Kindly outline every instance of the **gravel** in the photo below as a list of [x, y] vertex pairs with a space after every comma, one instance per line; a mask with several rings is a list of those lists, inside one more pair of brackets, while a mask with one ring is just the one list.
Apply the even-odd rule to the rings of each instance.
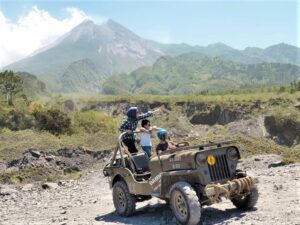
[[[23, 192], [19, 186], [18, 188], [8, 187], [3, 188], [10, 189], [9, 194], [0, 195], [0, 225], [20, 224], [24, 225], [43, 224], [101, 224], [120, 225], [125, 224], [146, 225], [163, 224], [168, 225], [175, 224], [175, 220], [168, 206], [164, 201], [154, 198], [148, 201], [137, 204], [137, 211], [134, 216], [126, 218], [119, 217], [114, 211], [112, 197], [107, 180], [102, 174], [102, 170], [99, 165], [79, 180], [61, 181], [55, 189], [28, 188]], [[245, 212], [236, 209], [228, 199], [222, 202], [202, 209], [201, 225], [222, 225], [226, 224], [231, 225], [264, 225], [268, 224], [277, 225], [293, 225], [300, 224], [300, 164], [294, 164], [268, 168], [271, 163], [280, 161], [280, 157], [273, 155], [266, 156], [257, 156], [245, 159], [240, 165], [243, 168], [247, 168], [248, 172], [258, 178], [258, 186], [260, 196], [256, 208], [253, 210]]]

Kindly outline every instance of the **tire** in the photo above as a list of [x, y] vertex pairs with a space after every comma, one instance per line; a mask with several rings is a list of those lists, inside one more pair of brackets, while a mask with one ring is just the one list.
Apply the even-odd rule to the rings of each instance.
[[258, 199], [259, 193], [258, 195], [258, 190], [256, 186], [255, 186], [251, 189], [250, 194], [249, 194], [243, 197], [239, 197], [233, 198], [231, 200], [234, 205], [239, 209], [243, 210], [252, 209], [256, 204]]
[[196, 225], [200, 222], [201, 212], [201, 206], [197, 195], [195, 191], [191, 186], [191, 185], [185, 182], [177, 182], [171, 187], [170, 192], [170, 206], [173, 213], [178, 223], [178, 224], [187, 225]]
[[132, 215], [135, 211], [136, 203], [135, 196], [131, 194], [130, 193], [127, 184], [123, 181], [119, 181], [115, 183], [113, 187], [113, 200], [116, 211], [119, 215], [127, 217]]

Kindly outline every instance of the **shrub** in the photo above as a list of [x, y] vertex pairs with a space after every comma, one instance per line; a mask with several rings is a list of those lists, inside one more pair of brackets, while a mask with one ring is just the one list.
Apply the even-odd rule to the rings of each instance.
[[66, 133], [70, 130], [71, 124], [71, 119], [68, 114], [68, 113], [60, 111], [59, 109], [48, 109], [46, 110], [37, 110], [32, 113], [36, 120], [36, 125], [38, 129], [42, 130], [46, 130], [56, 135]]
[[81, 131], [89, 133], [94, 133], [101, 132], [113, 134], [117, 133], [118, 124], [117, 120], [113, 118], [102, 112], [88, 111], [84, 112], [76, 112], [74, 115], [74, 120], [73, 131], [76, 132], [81, 132]]
[[29, 129], [34, 127], [35, 125], [35, 121], [34, 117], [30, 114], [23, 108], [23, 109], [14, 108], [12, 109], [7, 109], [0, 112], [0, 127], [5, 127], [11, 130], [15, 130], [14, 131], [18, 130]]

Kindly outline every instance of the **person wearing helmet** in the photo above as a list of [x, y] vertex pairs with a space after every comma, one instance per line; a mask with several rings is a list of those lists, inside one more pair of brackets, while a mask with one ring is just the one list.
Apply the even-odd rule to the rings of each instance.
[[154, 115], [160, 112], [161, 110], [160, 108], [156, 109], [157, 110], [146, 112], [148, 113], [140, 114], [137, 107], [130, 107], [127, 112], [121, 125], [119, 129], [122, 133], [125, 132], [127, 133], [123, 136], [123, 143], [127, 146], [130, 153], [134, 153], [138, 152], [138, 151], [135, 145], [135, 136], [133, 132], [135, 131], [137, 127], [138, 121]]
[[165, 151], [169, 149], [175, 149], [177, 147], [177, 143], [170, 141], [170, 137], [168, 131], [164, 129], [162, 129], [157, 132], [157, 137], [158, 137], [160, 141], [156, 148], [156, 152], [158, 155]]

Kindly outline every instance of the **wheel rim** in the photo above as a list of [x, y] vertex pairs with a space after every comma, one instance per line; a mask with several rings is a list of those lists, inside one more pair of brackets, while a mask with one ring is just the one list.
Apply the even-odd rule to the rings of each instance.
[[174, 193], [174, 208], [176, 212], [176, 214], [179, 218], [182, 221], [186, 221], [188, 216], [188, 210], [187, 203], [184, 197], [181, 192], [176, 190]]
[[121, 212], [125, 211], [126, 207], [126, 199], [124, 191], [119, 187], [117, 187], [116, 190], [116, 198], [117, 202], [116, 200], [117, 206], [119, 211]]

